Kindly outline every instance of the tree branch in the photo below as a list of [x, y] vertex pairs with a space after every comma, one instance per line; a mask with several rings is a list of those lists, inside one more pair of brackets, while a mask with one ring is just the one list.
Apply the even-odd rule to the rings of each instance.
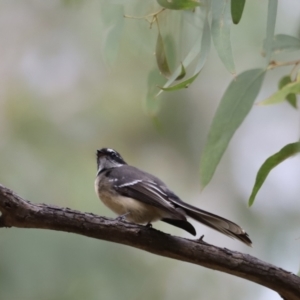
[[300, 300], [300, 277], [273, 265], [269, 264], [249, 255], [208, 244], [200, 240], [190, 240], [169, 235], [159, 231], [142, 226], [101, 217], [90, 213], [84, 213], [66, 208], [59, 207], [45, 204], [34, 204], [21, 198], [12, 191], [0, 184], [0, 210], [2, 214], [0, 218], [0, 227], [8, 227], [31, 228], [45, 229], [69, 232], [112, 242], [123, 244], [144, 250], [154, 254], [171, 258], [191, 263], [237, 276], [259, 284], [269, 288], [277, 292], [286, 300]]

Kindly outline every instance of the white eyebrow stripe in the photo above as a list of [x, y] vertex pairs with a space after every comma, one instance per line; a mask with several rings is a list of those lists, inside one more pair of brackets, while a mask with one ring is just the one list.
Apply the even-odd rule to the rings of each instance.
[[108, 148], [105, 150], [111, 153], [116, 153], [116, 151], [110, 148]]
[[117, 187], [121, 187], [119, 188], [124, 187], [134, 185], [140, 182], [142, 182], [142, 180], [132, 180], [134, 181], [127, 182], [120, 185]]

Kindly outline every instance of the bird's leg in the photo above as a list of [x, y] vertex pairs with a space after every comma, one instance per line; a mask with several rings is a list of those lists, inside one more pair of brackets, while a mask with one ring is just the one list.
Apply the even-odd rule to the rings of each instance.
[[145, 226], [145, 227], [150, 228], [152, 228], [152, 225], [149, 221]]
[[117, 217], [115, 220], [124, 222], [125, 220], [126, 222], [126, 216], [130, 214], [130, 212], [128, 212], [124, 214]]

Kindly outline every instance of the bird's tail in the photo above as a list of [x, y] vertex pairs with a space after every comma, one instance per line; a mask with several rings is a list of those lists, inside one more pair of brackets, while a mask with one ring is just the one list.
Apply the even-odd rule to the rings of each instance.
[[183, 202], [177, 203], [180, 207], [184, 209], [185, 213], [190, 217], [199, 222], [228, 236], [239, 240], [249, 246], [251, 246], [252, 242], [249, 237], [247, 233], [238, 225], [226, 219], [211, 213], [205, 211]]

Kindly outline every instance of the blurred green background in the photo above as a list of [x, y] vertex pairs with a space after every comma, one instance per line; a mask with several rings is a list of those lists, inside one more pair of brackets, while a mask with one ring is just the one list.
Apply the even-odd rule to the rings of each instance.
[[[94, 192], [93, 183], [96, 171], [95, 152], [97, 148], [108, 147], [117, 149], [128, 162], [160, 177], [184, 200], [232, 220], [244, 227], [254, 242], [251, 248], [195, 223], [199, 236], [204, 234], [206, 242], [250, 254], [293, 272], [298, 272], [300, 253], [300, 233], [299, 229], [300, 161], [299, 156], [285, 162], [271, 173], [251, 209], [247, 209], [247, 201], [258, 169], [265, 159], [286, 144], [299, 138], [299, 113], [287, 104], [269, 107], [255, 107], [235, 135], [211, 183], [202, 193], [199, 182], [199, 160], [210, 124], [219, 101], [232, 78], [225, 69], [213, 49], [208, 62], [199, 77], [189, 89], [164, 95], [157, 100], [161, 108], [157, 116], [161, 129], [155, 126], [145, 107], [144, 97], [147, 84], [147, 73], [156, 66], [153, 54], [155, 48], [156, 28], [150, 29], [146, 21], [119, 18], [124, 13], [130, 15], [150, 13], [152, 1], [84, 1], [0, 0], [0, 182], [25, 198], [37, 203], [44, 202], [111, 217], [115, 216], [99, 201]], [[11, 229], [0, 229], [0, 300], [135, 299], [169, 299], [280, 299], [277, 294], [255, 284], [229, 275], [154, 255], [124, 246], [65, 233], [41, 230]], [[232, 40], [237, 71], [263, 66], [264, 60], [260, 53], [266, 25], [267, 1], [247, 1], [241, 24], [232, 28]], [[288, 0], [279, 2], [276, 32], [299, 36], [300, 28], [300, 3], [296, 0]], [[290, 71], [283, 68], [269, 73], [258, 99], [263, 100], [276, 89], [279, 78]], [[154, 227], [169, 233], [192, 238], [187, 233], [166, 224], [155, 223]], [[123, 30], [112, 35], [111, 31], [117, 19]], [[165, 21], [165, 28], [176, 33], [176, 23]], [[126, 3], [124, 11], [120, 10], [120, 3]], [[183, 42], [179, 51], [185, 53]], [[121, 41], [118, 54], [118, 36]]]

